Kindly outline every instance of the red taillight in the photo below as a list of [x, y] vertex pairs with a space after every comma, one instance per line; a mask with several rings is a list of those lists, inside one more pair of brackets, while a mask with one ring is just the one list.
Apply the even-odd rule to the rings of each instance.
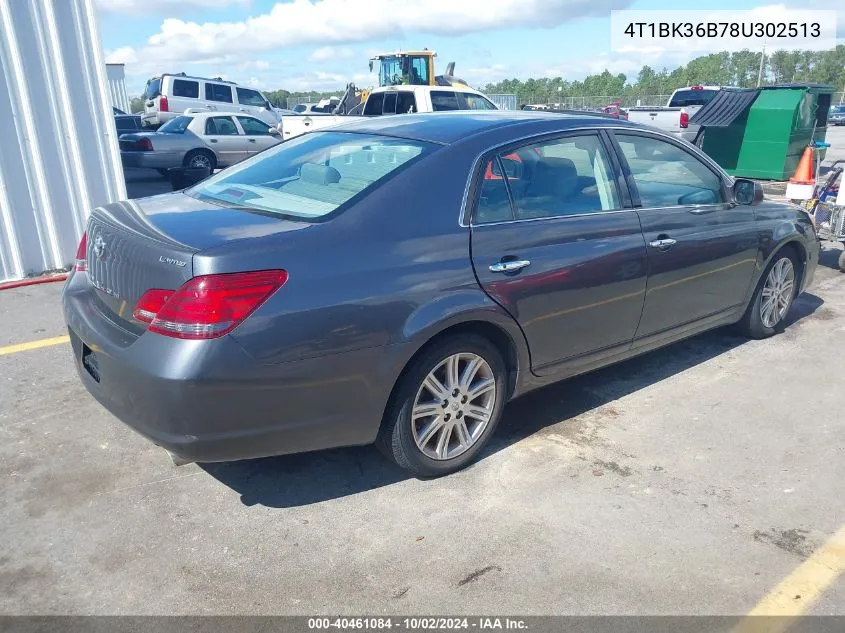
[[169, 106], [167, 97], [163, 95], [160, 96], [159, 105], [159, 111], [164, 112], [168, 112], [169, 110]]
[[689, 118], [690, 118], [688, 113], [682, 111], [680, 114], [680, 127], [683, 128], [688, 128], [689, 122]]
[[87, 271], [87, 232], [84, 232], [77, 249], [74, 268], [76, 272], [83, 272]]
[[[136, 319], [144, 321], [155, 308], [148, 330], [171, 337], [186, 339], [208, 339], [220, 337], [234, 329], [263, 303], [287, 281], [288, 276], [284, 269], [252, 272], [199, 276], [188, 281], [175, 291], [158, 290], [146, 292], [134, 311]], [[173, 293], [168, 297], [163, 297], [166, 292]]]
[[134, 319], [146, 323], [151, 323], [161, 309], [166, 303], [175, 291], [170, 289], [149, 289], [141, 298], [138, 302], [133, 312]]
[[153, 147], [151, 139], [147, 137], [143, 137], [135, 141], [135, 148], [144, 151], [152, 151]]

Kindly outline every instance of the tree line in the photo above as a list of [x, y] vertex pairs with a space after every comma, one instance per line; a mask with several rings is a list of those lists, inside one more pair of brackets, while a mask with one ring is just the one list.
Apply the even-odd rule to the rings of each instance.
[[[488, 94], [516, 94], [519, 102], [549, 101], [588, 96], [610, 96], [630, 101], [642, 96], [671, 94], [676, 88], [691, 85], [717, 85], [745, 87], [756, 87], [762, 53], [745, 50], [737, 52], [723, 52], [697, 57], [686, 64], [672, 70], [665, 68], [658, 71], [646, 64], [633, 79], [622, 73], [613, 74], [606, 70], [602, 73], [588, 76], [582, 80], [568, 81], [561, 77], [520, 80], [510, 79], [488, 84], [481, 89]], [[761, 84], [766, 85], [789, 83], [813, 83], [831, 85], [837, 91], [845, 90], [845, 46], [841, 45], [829, 51], [777, 51], [766, 53]]]

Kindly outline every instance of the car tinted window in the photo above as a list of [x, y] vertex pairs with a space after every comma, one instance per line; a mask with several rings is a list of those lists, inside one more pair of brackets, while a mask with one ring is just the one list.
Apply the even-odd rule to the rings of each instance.
[[225, 204], [255, 209], [303, 219], [317, 219], [333, 212], [357, 196], [373, 189], [417, 160], [435, 150], [436, 146], [426, 142], [369, 135], [328, 132], [317, 132], [292, 139], [213, 176], [187, 192], [192, 195]]
[[258, 91], [242, 88], [236, 88], [239, 103], [245, 105], [262, 107], [265, 106], [266, 102], [265, 98]]
[[386, 93], [384, 97], [382, 113], [385, 114], [395, 114], [396, 112], [397, 95], [394, 91], [390, 93]]
[[429, 94], [431, 95], [432, 107], [434, 111], [440, 111], [459, 110], [460, 108], [457, 97], [455, 92], [451, 91], [433, 91]]
[[154, 78], [147, 82], [143, 96], [145, 99], [150, 100], [160, 95], [161, 78]]
[[404, 114], [418, 111], [414, 93], [410, 91], [401, 91], [397, 93], [396, 110], [396, 114]]
[[161, 133], [172, 133], [183, 134], [192, 120], [192, 118], [187, 116], [178, 116], [163, 124], [157, 131]]
[[509, 212], [501, 197], [506, 177], [516, 219], [524, 219], [572, 215], [621, 209], [620, 201], [609, 159], [599, 137], [595, 135], [577, 135], [526, 146], [499, 156], [485, 170], [477, 215], [479, 221], [500, 221]]
[[384, 93], [373, 93], [375, 94], [370, 94], [365, 104], [364, 115], [381, 115], [384, 101]]
[[206, 120], [205, 129], [205, 134], [211, 136], [234, 135], [238, 135], [239, 133], [232, 118], [224, 116], [218, 117], [211, 117]]
[[255, 118], [239, 116], [237, 118], [246, 135], [269, 135], [269, 126], [265, 123]]
[[205, 96], [206, 100], [221, 102], [231, 103], [233, 102], [231, 86], [211, 83], [205, 83]]
[[699, 90], [680, 90], [674, 93], [669, 104], [670, 107], [685, 107], [690, 106], [703, 105], [710, 101], [716, 95], [718, 91], [714, 90], [707, 90], [701, 89]]
[[198, 98], [199, 94], [199, 86], [198, 82], [178, 79], [173, 80], [172, 96], [176, 97], [191, 98]]
[[643, 207], [659, 207], [721, 203], [723, 199], [721, 179], [702, 161], [687, 151], [669, 142], [649, 137], [620, 134], [616, 133], [616, 138], [630, 169]]
[[461, 109], [472, 110], [497, 110], [496, 106], [491, 102], [480, 95], [458, 92], [457, 94]]

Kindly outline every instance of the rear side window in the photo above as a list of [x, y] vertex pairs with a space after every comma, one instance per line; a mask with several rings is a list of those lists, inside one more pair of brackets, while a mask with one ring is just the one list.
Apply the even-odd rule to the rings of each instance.
[[198, 82], [178, 79], [174, 79], [173, 83], [172, 96], [186, 98], [198, 98], [199, 94], [199, 86]]
[[177, 116], [167, 122], [158, 129], [158, 132], [163, 133], [183, 134], [192, 120], [192, 117], [182, 116]]
[[238, 98], [238, 102], [243, 105], [255, 106], [262, 107], [266, 105], [266, 101], [260, 93], [254, 90], [246, 89], [238, 87], [240, 88], [236, 88]]
[[493, 158], [485, 167], [475, 221], [479, 223], [509, 220], [512, 206], [516, 219], [531, 219], [585, 214], [620, 209], [621, 205], [609, 158], [598, 136], [591, 134], [572, 136], [523, 147]]
[[723, 201], [721, 179], [704, 163], [692, 154], [669, 142], [649, 137], [619, 134], [615, 134], [616, 139], [628, 164], [643, 207], [647, 208], [710, 204], [716, 204]]
[[207, 179], [186, 193], [224, 205], [270, 212], [283, 216], [308, 220], [322, 218], [393, 177], [419, 159], [434, 151], [436, 146], [427, 142], [370, 135], [329, 132], [317, 132], [294, 138]]
[[460, 107], [456, 93], [452, 91], [433, 91], [429, 94], [431, 95], [432, 107], [434, 111], [448, 111], [459, 110]]
[[230, 103], [233, 103], [232, 90], [231, 86], [211, 83], [205, 83], [205, 100]]
[[239, 135], [239, 133], [232, 118], [224, 116], [218, 117], [211, 117], [206, 120], [205, 129], [205, 134], [211, 136]]
[[493, 103], [480, 95], [478, 95], [471, 93], [464, 93], [458, 92], [457, 94], [461, 109], [470, 110], [496, 110], [497, 108]]
[[682, 90], [675, 92], [669, 104], [670, 107], [683, 107], [704, 105], [708, 102], [719, 92], [715, 90], [702, 90]]

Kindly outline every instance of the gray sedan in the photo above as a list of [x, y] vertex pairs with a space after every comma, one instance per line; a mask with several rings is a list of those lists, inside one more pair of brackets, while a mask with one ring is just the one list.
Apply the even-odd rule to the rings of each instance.
[[655, 129], [605, 117], [500, 111], [433, 113], [364, 119], [298, 137], [180, 192], [93, 209], [62, 297], [79, 378], [94, 397], [129, 426], [171, 452], [177, 461], [221, 461], [375, 442], [395, 462], [419, 476], [440, 475], [463, 467], [481, 454], [511, 398], [550, 383], [640, 354], [715, 327], [733, 324], [751, 338], [769, 337], [782, 329], [794, 298], [812, 281], [820, 248], [809, 216], [798, 207], [764, 200], [759, 183], [731, 177], [699, 150]]
[[235, 164], [280, 142], [278, 131], [257, 118], [245, 115], [220, 113], [185, 114], [170, 120], [154, 132], [141, 132], [121, 135], [119, 142], [123, 166], [154, 169], [164, 175], [169, 168], [180, 167], [209, 168], [213, 170]]

